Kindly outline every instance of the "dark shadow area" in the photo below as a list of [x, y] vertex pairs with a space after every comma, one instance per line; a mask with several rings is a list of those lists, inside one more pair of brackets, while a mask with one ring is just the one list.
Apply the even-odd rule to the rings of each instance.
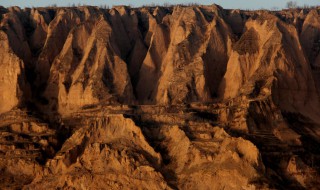
[[171, 159], [168, 155], [168, 151], [165, 146], [160, 142], [162, 142], [161, 138], [159, 141], [158, 137], [154, 137], [150, 131], [154, 130], [159, 131], [161, 126], [164, 124], [153, 121], [145, 121], [140, 118], [142, 117], [138, 115], [134, 115], [128, 116], [130, 115], [125, 115], [126, 118], [130, 118], [134, 121], [136, 126], [140, 127], [144, 136], [145, 136], [147, 141], [153, 149], [161, 155], [162, 159], [163, 159], [161, 164], [155, 167], [163, 176], [165, 180], [172, 189], [178, 189], [176, 185], [177, 181], [177, 177], [175, 173], [172, 169], [165, 167], [171, 163]]

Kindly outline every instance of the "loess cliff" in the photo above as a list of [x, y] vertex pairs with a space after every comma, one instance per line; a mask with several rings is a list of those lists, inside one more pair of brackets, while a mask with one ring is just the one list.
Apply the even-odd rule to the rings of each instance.
[[0, 189], [230, 189], [318, 189], [320, 185], [320, 8], [273, 11], [256, 11], [228, 10], [216, 5], [206, 6], [185, 6], [132, 8], [124, 6], [118, 6], [108, 9], [87, 6], [79, 7], [54, 7], [38, 8], [0, 7]]

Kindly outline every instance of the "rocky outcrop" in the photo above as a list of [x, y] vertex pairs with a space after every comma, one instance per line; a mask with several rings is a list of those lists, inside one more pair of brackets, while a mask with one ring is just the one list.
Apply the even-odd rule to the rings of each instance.
[[319, 67], [320, 61], [319, 54], [320, 48], [319, 50], [319, 45], [320, 23], [319, 14], [317, 10], [311, 10], [307, 15], [304, 22], [303, 22], [301, 34], [301, 42], [308, 60], [312, 67]]
[[227, 70], [221, 87], [222, 93], [224, 98], [233, 98], [243, 95], [249, 95], [253, 98], [259, 98], [272, 94], [273, 100], [283, 111], [300, 112], [316, 120], [320, 117], [316, 114], [312, 114], [319, 108], [319, 98], [315, 85], [309, 64], [304, 56], [296, 29], [292, 26], [282, 22], [276, 17], [266, 12], [262, 12], [246, 22], [246, 30], [239, 40], [234, 44], [233, 49], [229, 59]]
[[[44, 93], [44, 97], [48, 98], [51, 111], [57, 109], [61, 113], [79, 110], [82, 106], [100, 103], [107, 101], [114, 96], [121, 102], [130, 103], [134, 100], [130, 78], [127, 71], [127, 65], [114, 51], [110, 39], [112, 37], [110, 25], [102, 19], [96, 23], [80, 25], [70, 33], [59, 56], [54, 61], [51, 69], [47, 87]], [[92, 25], [100, 25], [91, 32]]]
[[[199, 139], [191, 141], [181, 129], [178, 126], [166, 127], [161, 128], [161, 133], [164, 137], [164, 141], [162, 144], [166, 146], [168, 151], [168, 154], [172, 159], [168, 167], [175, 171], [178, 189], [192, 189], [196, 188], [205, 189], [209, 188], [216, 189], [226, 188], [227, 189], [233, 189], [239, 187], [246, 189], [254, 188], [254, 185], [250, 182], [260, 177], [259, 176], [258, 172], [262, 172], [263, 168], [259, 155], [258, 149], [251, 143], [241, 138], [231, 138], [223, 129], [216, 127], [211, 129], [212, 131], [211, 136], [207, 136], [203, 133], [198, 137]], [[200, 141], [201, 138], [207, 140], [206, 143]], [[205, 129], [204, 125], [201, 129], [200, 125], [197, 130]], [[201, 143], [206, 144], [205, 146], [201, 146]], [[202, 183], [198, 184], [200, 180]]]
[[26, 112], [16, 109], [12, 110], [12, 111], [1, 114], [0, 133], [0, 170], [2, 174], [0, 178], [0, 189], [21, 189], [23, 185], [31, 183], [37, 174], [42, 170], [42, 166], [48, 158], [52, 158], [55, 154], [55, 150], [61, 146], [56, 135], [56, 130], [49, 128], [48, 124], [40, 121], [37, 118], [29, 116]]
[[42, 174], [26, 188], [38, 189], [45, 186], [49, 188], [73, 188], [77, 189], [86, 188], [98, 188], [107, 189], [111, 188], [132, 189], [136, 188], [161, 189], [170, 189], [162, 175], [158, 170], [161, 162], [161, 156], [153, 150], [145, 139], [140, 129], [130, 119], [126, 119], [122, 115], [117, 116], [112, 116], [91, 121], [91, 124], [78, 130], [68, 139], [54, 158], [48, 162]]
[[9, 111], [13, 108], [19, 105], [24, 99], [23, 92], [26, 87], [24, 75], [24, 64], [22, 60], [14, 54], [10, 46], [7, 34], [0, 30], [0, 46], [1, 50], [0, 55], [0, 67], [1, 71], [0, 84], [0, 114]]
[[[95, 7], [36, 9], [21, 10], [17, 7], [13, 7], [3, 14], [2, 28], [9, 37], [10, 46], [18, 57], [23, 60], [27, 70], [27, 77], [33, 90], [33, 101], [39, 108], [65, 114], [75, 112], [83, 107], [98, 104], [112, 104], [116, 103], [133, 104], [175, 104], [199, 101], [208, 102], [218, 98], [226, 99], [249, 94], [258, 88], [268, 94], [273, 90], [272, 95], [275, 101], [283, 110], [308, 113], [317, 110], [318, 95], [316, 86], [318, 82], [315, 68], [317, 57], [317, 10], [272, 13], [267, 11], [249, 12], [238, 10], [224, 10], [217, 5], [187, 7], [179, 6], [172, 8], [152, 8], [132, 9], [123, 6], [115, 7], [109, 10], [99, 9]], [[310, 108], [304, 111], [307, 104]], [[315, 115], [310, 117], [317, 119]]]
[[320, 21], [319, 14], [317, 10], [311, 10], [307, 15], [304, 21], [302, 26], [302, 30], [300, 35], [301, 43], [303, 47], [306, 57], [308, 61], [311, 66], [313, 74], [317, 87], [317, 88], [319, 92], [320, 86], [320, 75], [319, 71], [320, 63]]
[[[228, 58], [228, 53], [231, 47], [231, 32], [225, 21], [218, 16], [223, 13], [220, 7], [215, 6], [210, 7], [177, 7], [173, 9], [173, 13], [164, 17], [163, 22], [156, 29], [153, 35], [149, 49], [141, 68], [140, 79], [137, 86], [138, 98], [143, 101], [149, 101], [162, 104], [175, 104], [184, 102], [201, 101], [210, 101], [212, 97], [216, 94], [218, 86], [225, 71]], [[145, 83], [146, 80], [150, 80], [149, 82]]]

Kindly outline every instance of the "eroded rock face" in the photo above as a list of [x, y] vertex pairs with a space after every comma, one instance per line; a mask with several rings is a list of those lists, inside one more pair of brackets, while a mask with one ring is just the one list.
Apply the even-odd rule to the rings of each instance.
[[[44, 93], [45, 97], [49, 98], [50, 109], [54, 111], [56, 108], [61, 113], [79, 110], [82, 106], [106, 102], [113, 96], [120, 99], [118, 101], [125, 103], [132, 103], [134, 99], [129, 75], [128, 74], [126, 63], [115, 53], [112, 47], [112, 41], [108, 40], [112, 37], [110, 25], [101, 18], [102, 20], [95, 22], [97, 23], [79, 25], [67, 38], [63, 48], [58, 57], [54, 61], [51, 69], [47, 87]], [[91, 31], [92, 25], [100, 25], [95, 30]]]
[[320, 150], [320, 73], [320, 18], [319, 8], [276, 11], [259, 11], [225, 10], [217, 5], [207, 6], [185, 6], [132, 8], [124, 6], [102, 9], [97, 7], [43, 8], [22, 9], [18, 7], [0, 8], [0, 163], [0, 172], [6, 173], [0, 179], [0, 188], [37, 189], [47, 188], [130, 189], [140, 188], [157, 189], [290, 189], [313, 188], [319, 186]]
[[320, 62], [319, 61], [319, 41], [320, 25], [319, 14], [317, 10], [311, 10], [307, 15], [304, 22], [303, 23], [301, 34], [301, 42], [306, 54], [307, 58], [309, 61], [312, 67], [319, 67]]
[[0, 132], [0, 170], [2, 174], [0, 178], [0, 189], [20, 189], [24, 186], [22, 185], [31, 183], [35, 177], [42, 169], [47, 158], [52, 158], [55, 154], [55, 150], [60, 146], [54, 129], [50, 129], [47, 123], [42, 123], [36, 118], [28, 116], [28, 114], [18, 109], [14, 109], [1, 115]]
[[[161, 8], [132, 9], [120, 6], [109, 10], [104, 10], [93, 7], [42, 9], [31, 9], [22, 10], [16, 7], [10, 9], [4, 14], [1, 21], [4, 31], [9, 37], [10, 46], [16, 55], [26, 63], [28, 80], [32, 83], [34, 102], [42, 109], [65, 114], [75, 112], [83, 107], [98, 104], [122, 103], [127, 104], [141, 103], [146, 104], [177, 104], [197, 101], [207, 102], [217, 98], [227, 99], [250, 94], [258, 86], [267, 94], [271, 92], [275, 102], [284, 110], [304, 113], [317, 111], [318, 94], [315, 85], [319, 84], [316, 69], [318, 53], [317, 47], [318, 33], [318, 14], [317, 9], [298, 13], [294, 11], [273, 14], [265, 11], [255, 12], [247, 12], [238, 10], [226, 11], [217, 5], [212, 6]], [[305, 110], [306, 105], [311, 108]]]
[[[168, 166], [170, 168], [175, 171], [177, 179], [177, 185], [179, 189], [192, 189], [197, 188], [202, 189], [206, 189], [210, 188], [215, 189], [222, 189], [220, 188], [233, 189], [239, 187], [246, 189], [255, 189], [254, 185], [250, 184], [251, 181], [259, 177], [259, 172], [262, 172], [263, 168], [259, 155], [258, 149], [251, 143], [241, 138], [231, 138], [223, 129], [216, 127], [211, 129], [212, 133], [207, 137], [204, 133], [198, 137], [199, 139], [191, 141], [181, 129], [177, 126], [171, 127], [162, 127], [161, 132], [165, 137], [163, 145], [167, 146], [168, 154], [172, 160]], [[206, 143], [201, 141], [201, 139], [207, 139]], [[202, 129], [199, 125], [198, 129]]]
[[189, 7], [177, 7], [173, 9], [173, 13], [163, 18], [163, 22], [156, 27], [149, 49], [140, 71], [140, 78], [137, 88], [138, 98], [143, 101], [149, 101], [161, 104], [174, 104], [193, 101], [209, 101], [217, 92], [218, 87], [225, 70], [229, 52], [231, 45], [231, 32], [223, 19], [219, 18], [222, 11], [217, 6], [199, 8]]
[[[210, 136], [200, 135], [197, 140], [192, 140], [177, 126], [162, 126], [160, 133], [162, 140], [161, 146], [166, 149], [171, 160], [169, 164], [163, 164], [162, 155], [154, 151], [144, 137], [142, 132], [131, 119], [126, 119], [120, 114], [103, 118], [87, 120], [90, 124], [79, 129], [66, 141], [55, 157], [46, 163], [46, 167], [40, 169], [34, 181], [25, 188], [37, 189], [45, 186], [49, 188], [74, 188], [79, 189], [84, 188], [117, 188], [130, 189], [134, 188], [169, 189], [176, 187], [180, 189], [201, 188], [210, 188], [219, 189], [223, 187], [231, 189], [241, 186], [246, 189], [255, 189], [251, 181], [262, 176], [258, 173], [264, 170], [258, 150], [252, 143], [241, 138], [230, 137], [222, 128], [206, 126], [197, 129], [210, 129]], [[171, 180], [167, 185], [168, 177], [164, 171], [170, 171], [177, 178], [174, 184]], [[208, 146], [200, 146], [204, 138], [208, 141]], [[206, 180], [199, 184], [205, 175]]]
[[89, 188], [93, 189], [98, 188], [106, 189], [111, 188], [132, 189], [136, 188], [161, 189], [170, 189], [159, 170], [161, 159], [160, 154], [155, 152], [145, 139], [139, 127], [135, 126], [134, 122], [120, 115], [118, 116], [112, 116], [90, 121], [91, 124], [78, 130], [68, 139], [54, 158], [46, 164], [47, 167], [39, 177], [31, 184], [27, 188], [37, 189], [45, 186], [49, 188], [74, 188], [78, 189], [85, 188]]
[[224, 98], [233, 98], [238, 96], [251, 94], [252, 97], [257, 96], [268, 96], [272, 90], [273, 101], [284, 111], [300, 112], [309, 117], [317, 120], [319, 116], [312, 113], [319, 108], [318, 95], [313, 78], [310, 66], [304, 56], [297, 32], [294, 27], [282, 22], [276, 17], [268, 13], [262, 12], [254, 18], [250, 19], [246, 24], [246, 30], [234, 47], [229, 59], [227, 70], [221, 87], [222, 93]]
[[8, 38], [7, 34], [0, 30], [0, 46], [1, 50], [0, 55], [0, 67], [1, 71], [0, 84], [0, 114], [9, 111], [13, 108], [19, 105], [20, 102], [23, 101], [23, 90], [25, 87], [24, 64], [22, 60], [15, 55], [10, 47]]

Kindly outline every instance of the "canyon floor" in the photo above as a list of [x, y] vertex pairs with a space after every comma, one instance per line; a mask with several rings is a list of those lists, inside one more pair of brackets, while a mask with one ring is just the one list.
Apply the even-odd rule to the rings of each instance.
[[255, 11], [229, 10], [216, 5], [204, 6], [181, 6], [132, 8], [125, 6], [118, 6], [108, 9], [88, 6], [78, 7], [0, 8], [0, 189], [315, 189], [319, 189], [320, 183], [320, 7], [276, 11], [260, 10]]

